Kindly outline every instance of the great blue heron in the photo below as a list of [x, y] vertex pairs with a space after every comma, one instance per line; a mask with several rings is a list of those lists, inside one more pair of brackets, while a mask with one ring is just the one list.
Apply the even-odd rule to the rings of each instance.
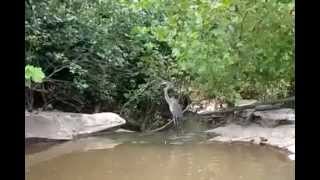
[[183, 117], [183, 112], [182, 108], [177, 99], [173, 97], [169, 97], [168, 92], [168, 90], [173, 88], [173, 84], [169, 82], [163, 82], [162, 85], [166, 85], [166, 87], [162, 90], [164, 90], [164, 94], [166, 102], [168, 103], [170, 112], [171, 112], [173, 121], [177, 129], [179, 125], [182, 117]]

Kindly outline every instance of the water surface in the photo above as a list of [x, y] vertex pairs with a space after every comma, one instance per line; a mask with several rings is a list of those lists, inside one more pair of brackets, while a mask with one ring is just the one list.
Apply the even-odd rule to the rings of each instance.
[[26, 163], [27, 167], [26, 178], [29, 180], [294, 180], [294, 163], [288, 159], [286, 155], [274, 149], [263, 146], [236, 144], [208, 143], [204, 140], [192, 134], [183, 138], [178, 138], [173, 136], [164, 138], [164, 135], [144, 136], [140, 136], [136, 134], [125, 134], [127, 135], [109, 136], [83, 139], [52, 146], [39, 152], [26, 154]]

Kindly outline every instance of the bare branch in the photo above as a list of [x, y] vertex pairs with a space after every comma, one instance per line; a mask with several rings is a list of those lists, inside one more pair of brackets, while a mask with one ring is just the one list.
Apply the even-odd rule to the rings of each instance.
[[152, 133], [157, 132], [165, 128], [173, 122], [173, 120], [169, 121], [168, 123], [161, 127], [150, 131], [146, 133]]
[[58, 72], [70, 66], [71, 65], [66, 65], [64, 66], [63, 66], [57, 69], [49, 75], [45, 78], [47, 79], [51, 77]]
[[56, 79], [48, 78], [43, 82], [49, 82], [56, 83], [54, 82], [68, 83], [73, 83], [70, 81], [60, 80]]

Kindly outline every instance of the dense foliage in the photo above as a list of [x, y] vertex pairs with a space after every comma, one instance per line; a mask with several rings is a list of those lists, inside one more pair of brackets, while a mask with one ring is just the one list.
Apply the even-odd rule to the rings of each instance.
[[153, 120], [164, 116], [163, 109], [167, 109], [162, 99], [163, 93], [159, 83], [163, 80], [174, 81], [181, 91], [193, 90], [210, 97], [220, 97], [232, 102], [240, 98], [283, 97], [287, 95], [294, 88], [293, 55], [294, 49], [293, 39], [294, 27], [293, 23], [292, 2], [285, 2], [273, 0], [258, 0], [252, 1], [230, 0], [217, 1], [207, 0], [143, 0], [137, 1], [123, 0], [119, 1], [113, 0], [50, 0], [46, 1], [36, 0], [28, 0], [26, 4], [26, 18], [25, 22], [26, 32], [26, 63], [41, 68], [46, 76], [41, 84], [37, 84], [32, 90], [36, 99], [35, 106], [45, 107], [50, 104], [65, 111], [90, 112], [99, 111], [116, 111], [128, 116], [132, 123], [143, 129], [157, 127], [165, 122]]
[[172, 49], [174, 57], [176, 58], [180, 68], [186, 70], [192, 74], [195, 79], [194, 83], [204, 91], [207, 95], [224, 97], [228, 100], [233, 101], [240, 98], [255, 98], [270, 95], [276, 97], [286, 96], [293, 80], [293, 67], [294, 63], [293, 56], [293, 20], [292, 15], [293, 5], [290, 1], [286, 2], [274, 0], [257, 0], [253, 1], [233, 0], [216, 1], [206, 0], [179, 0], [175, 1], [165, 0], [142, 0], [135, 3], [127, 3], [133, 5], [133, 9], [140, 11], [146, 10], [158, 12], [164, 17], [162, 21], [156, 21], [148, 29], [158, 40], [167, 42]]

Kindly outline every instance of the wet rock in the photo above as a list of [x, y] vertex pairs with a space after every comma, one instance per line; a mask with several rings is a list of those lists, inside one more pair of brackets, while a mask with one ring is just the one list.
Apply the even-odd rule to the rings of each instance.
[[266, 144], [287, 150], [291, 153], [295, 153], [294, 149], [295, 145], [295, 125], [286, 125], [280, 126], [273, 128], [268, 128], [262, 127], [256, 124], [252, 124], [248, 126], [242, 126], [234, 124], [229, 124], [229, 125], [222, 127], [205, 131], [207, 133], [214, 133], [219, 135], [209, 140], [209, 141], [232, 142], [250, 142], [256, 144]]
[[126, 123], [126, 121], [118, 115], [114, 113], [108, 112], [104, 113], [88, 114], [73, 113], [55, 112], [43, 112], [33, 113], [25, 112], [25, 138], [39, 138], [59, 140], [70, 140], [77, 136], [87, 134], [93, 133], [117, 127]]
[[125, 129], [118, 129], [114, 132], [123, 133], [133, 133], [137, 131], [133, 131]]
[[236, 112], [236, 119], [235, 123], [241, 125], [248, 125], [252, 122], [253, 116], [253, 114], [255, 110], [253, 109], [248, 109], [238, 112]]
[[295, 154], [292, 154], [288, 156], [290, 160], [293, 160], [294, 162], [295, 158]]
[[290, 152], [295, 153], [295, 145], [294, 144], [290, 146], [289, 145], [288, 149]]
[[293, 153], [289, 155], [289, 159], [291, 160], [295, 160], [295, 144], [292, 145], [288, 147], [287, 148], [290, 153]]
[[255, 111], [253, 114], [255, 120], [256, 118], [256, 122], [264, 127], [273, 127], [277, 126], [281, 124], [293, 124], [295, 120], [295, 113], [293, 109], [286, 108], [284, 109], [269, 110], [261, 111]]
[[281, 108], [281, 104], [278, 104], [274, 105], [259, 105], [255, 106], [255, 110], [258, 111], [263, 111], [267, 110], [280, 109]]
[[260, 125], [264, 127], [275, 127], [279, 125], [290, 124], [294, 124], [295, 118], [295, 113], [293, 109], [283, 108], [281, 109], [266, 109], [259, 111], [255, 109], [247, 109], [235, 112], [234, 120], [232, 121], [233, 123], [241, 125], [246, 126], [252, 123], [255, 123]]

